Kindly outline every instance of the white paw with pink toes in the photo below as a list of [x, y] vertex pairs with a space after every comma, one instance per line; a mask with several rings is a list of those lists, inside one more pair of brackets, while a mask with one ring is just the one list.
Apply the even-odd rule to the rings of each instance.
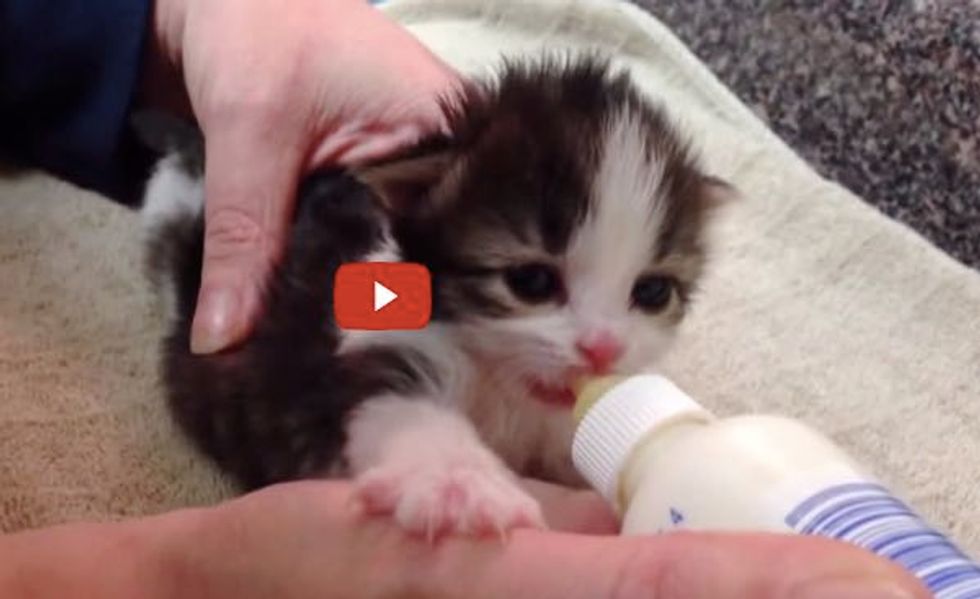
[[356, 496], [368, 514], [392, 516], [398, 524], [411, 533], [431, 540], [446, 534], [505, 537], [510, 530], [517, 528], [544, 528], [544, 520], [538, 502], [521, 489], [512, 475], [501, 466], [469, 463], [442, 463], [432, 464], [405, 463], [380, 465], [365, 472], [355, 481]]

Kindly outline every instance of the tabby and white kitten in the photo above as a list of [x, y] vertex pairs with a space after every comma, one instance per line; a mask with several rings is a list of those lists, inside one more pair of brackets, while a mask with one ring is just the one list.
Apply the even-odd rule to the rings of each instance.
[[[144, 208], [151, 276], [175, 299], [175, 320], [166, 342], [163, 372], [173, 414], [198, 447], [247, 488], [303, 477], [352, 476], [358, 498], [369, 512], [389, 514], [408, 530], [429, 535], [450, 532], [476, 534], [542, 524], [538, 505], [518, 485], [515, 473], [571, 484], [580, 482], [570, 463], [572, 380], [584, 373], [632, 372], [649, 366], [665, 349], [685, 312], [705, 261], [705, 228], [712, 208], [727, 192], [727, 186], [703, 174], [666, 116], [638, 93], [625, 74], [616, 74], [600, 59], [506, 63], [492, 80], [470, 86], [449, 109], [450, 134], [423, 141], [403, 158], [356, 172], [321, 172], [310, 176], [300, 190], [289, 246], [268, 290], [264, 312], [252, 336], [241, 345], [217, 355], [199, 356], [189, 353], [189, 334], [202, 261], [202, 154], [199, 140], [184, 142], [160, 163], [148, 187]], [[340, 263], [363, 260], [423, 262], [433, 273], [434, 317], [427, 329], [407, 332], [354, 332], [337, 330], [332, 313], [332, 277]]]

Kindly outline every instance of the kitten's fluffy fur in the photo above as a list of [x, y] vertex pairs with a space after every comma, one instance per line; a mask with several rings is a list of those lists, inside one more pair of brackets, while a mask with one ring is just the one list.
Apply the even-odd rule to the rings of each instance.
[[[184, 144], [160, 164], [148, 188], [145, 208], [150, 274], [175, 301], [173, 330], [167, 339], [163, 372], [174, 415], [197, 445], [247, 488], [300, 477], [355, 476], [359, 498], [370, 511], [390, 513], [410, 531], [475, 533], [541, 523], [538, 507], [517, 485], [513, 472], [576, 484], [569, 456], [572, 425], [566, 400], [570, 376], [589, 370], [630, 372], [650, 365], [668, 344], [703, 268], [705, 220], [726, 187], [701, 173], [688, 150], [662, 112], [639, 95], [625, 75], [615, 75], [603, 61], [589, 59], [506, 64], [494, 81], [470, 87], [450, 111], [450, 135], [422, 142], [404, 158], [354, 173], [324, 172], [310, 176], [301, 189], [288, 248], [268, 290], [265, 311], [247, 343], [217, 355], [197, 356], [189, 352], [189, 334], [202, 260], [202, 162], [199, 143]], [[427, 264], [434, 276], [434, 320], [426, 329], [414, 332], [344, 332], [334, 326], [331, 293], [333, 271], [345, 260], [411, 260]]]

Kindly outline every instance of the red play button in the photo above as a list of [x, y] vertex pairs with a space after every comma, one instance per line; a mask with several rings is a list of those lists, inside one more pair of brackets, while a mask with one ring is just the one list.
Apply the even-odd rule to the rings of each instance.
[[418, 329], [425, 327], [431, 316], [431, 278], [428, 270], [420, 264], [402, 263], [365, 262], [344, 264], [336, 272], [334, 284], [334, 311], [336, 324], [343, 329], [375, 330]]

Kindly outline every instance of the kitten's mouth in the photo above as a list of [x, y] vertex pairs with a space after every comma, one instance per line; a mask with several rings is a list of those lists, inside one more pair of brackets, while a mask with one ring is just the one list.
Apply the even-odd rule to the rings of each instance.
[[532, 395], [539, 401], [544, 404], [558, 408], [569, 409], [575, 404], [576, 400], [575, 394], [571, 388], [567, 386], [562, 386], [550, 385], [537, 380], [532, 380], [528, 382], [528, 387]]

